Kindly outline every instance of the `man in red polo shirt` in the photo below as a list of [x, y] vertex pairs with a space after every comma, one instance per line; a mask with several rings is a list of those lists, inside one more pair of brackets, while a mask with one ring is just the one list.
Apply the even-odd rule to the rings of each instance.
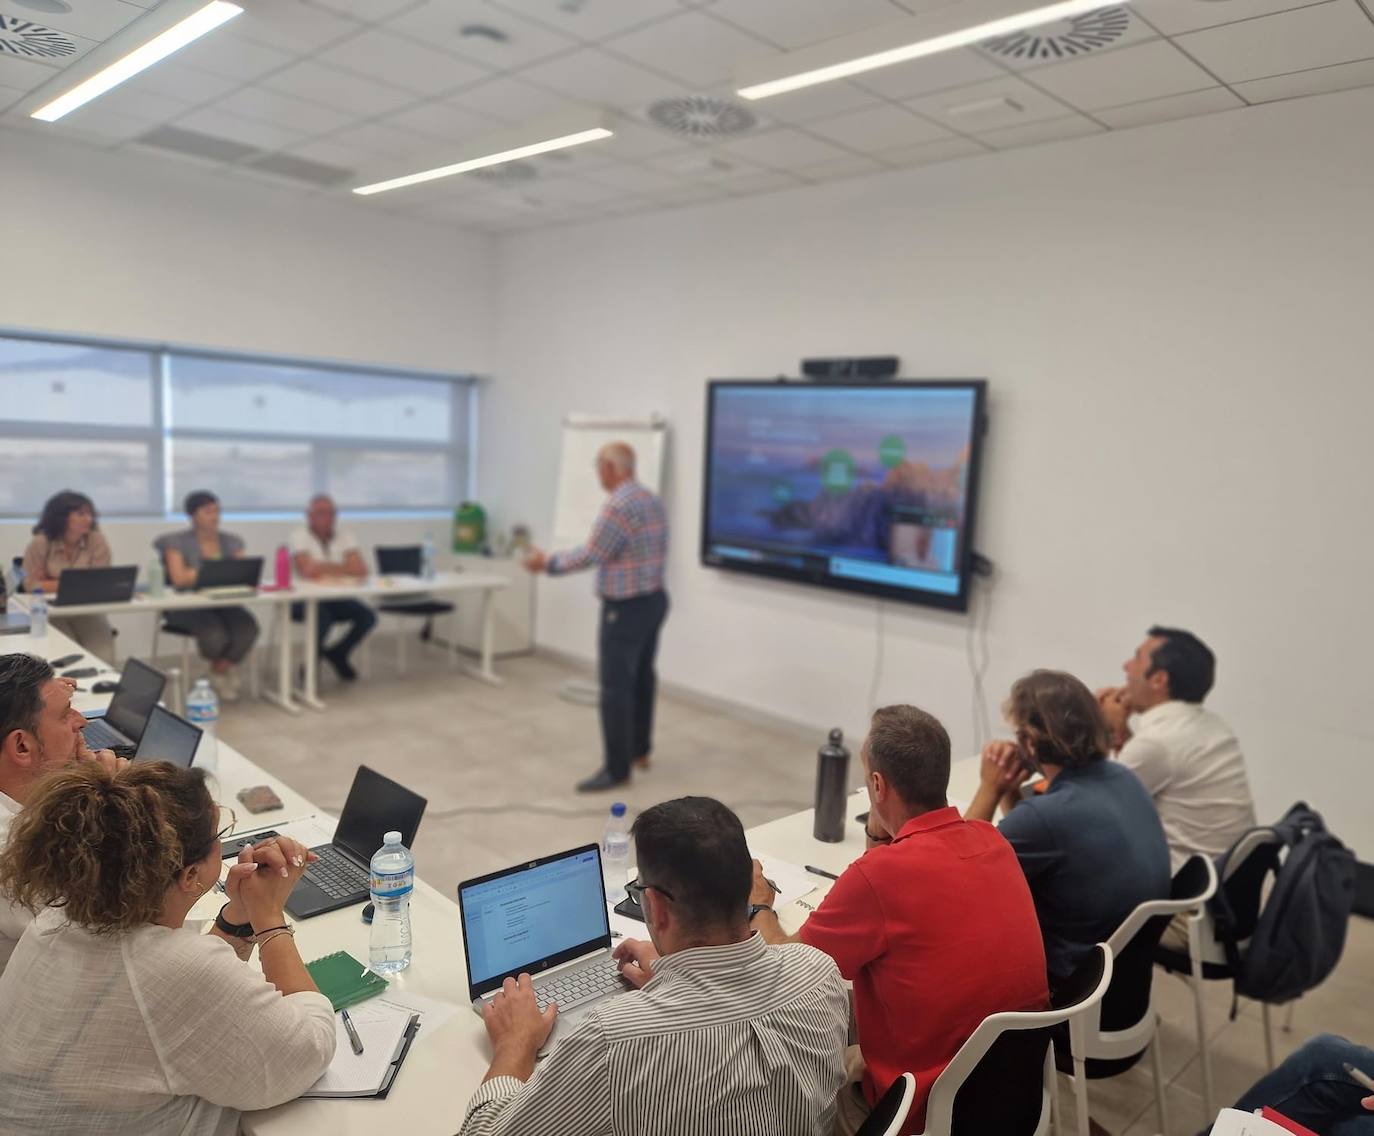
[[836, 1133], [851, 1136], [893, 1081], [907, 1070], [916, 1076], [916, 1100], [905, 1133], [924, 1129], [926, 1100], [933, 1082], [983, 1019], [994, 1012], [1044, 1009], [1048, 1004], [1046, 966], [1041, 933], [1025, 876], [1011, 847], [990, 823], [964, 820], [946, 801], [950, 767], [950, 740], [937, 719], [915, 707], [899, 705], [876, 710], [861, 756], [871, 807], [868, 823], [869, 850], [845, 871], [795, 937], [786, 936], [771, 909], [773, 893], [756, 864], [753, 925], [769, 943], [796, 939], [829, 954], [852, 985], [858, 1046], [851, 1046], [846, 1060], [852, 1083], [841, 1090], [837, 1111]]

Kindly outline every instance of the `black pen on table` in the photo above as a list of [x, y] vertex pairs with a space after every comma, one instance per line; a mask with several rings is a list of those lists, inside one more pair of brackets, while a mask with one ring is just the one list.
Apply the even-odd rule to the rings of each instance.
[[341, 1015], [344, 1026], [349, 1038], [352, 1049], [355, 1055], [361, 1055], [365, 1051], [361, 1040], [356, 1030], [346, 1009], [341, 1010]]
[[806, 871], [818, 876], [832, 880], [838, 880], [839, 877], [835, 874], [824, 869], [809, 865], [804, 866]]

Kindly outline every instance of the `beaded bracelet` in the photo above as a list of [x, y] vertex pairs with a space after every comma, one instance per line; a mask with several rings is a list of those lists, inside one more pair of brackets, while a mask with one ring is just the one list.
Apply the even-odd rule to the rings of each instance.
[[255, 938], [259, 953], [272, 941], [283, 936], [291, 936], [294, 940], [294, 930], [288, 927], [276, 928]]

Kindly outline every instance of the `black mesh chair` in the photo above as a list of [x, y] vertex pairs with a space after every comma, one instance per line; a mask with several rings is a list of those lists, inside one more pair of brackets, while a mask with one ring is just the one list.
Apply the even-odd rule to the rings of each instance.
[[[432, 638], [434, 617], [452, 614], [456, 609], [454, 604], [415, 593], [380, 602], [377, 607], [379, 614], [407, 619], [420, 619], [424, 621], [419, 636], [422, 642], [428, 642]], [[421, 577], [423, 570], [423, 551], [420, 545], [377, 546], [375, 553], [378, 574], [384, 576], [406, 576]], [[406, 671], [405, 635], [397, 636], [397, 669], [402, 673]]]
[[[895, 1080], [867, 1118], [857, 1131], [856, 1136], [899, 1136], [909, 1116], [914, 1099], [916, 1085], [915, 1076], [907, 1071]], [[850, 1086], [846, 1085], [842, 1091], [849, 1091]]]

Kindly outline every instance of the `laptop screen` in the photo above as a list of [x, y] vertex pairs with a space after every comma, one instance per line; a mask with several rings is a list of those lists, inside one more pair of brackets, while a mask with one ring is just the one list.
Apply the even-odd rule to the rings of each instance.
[[124, 665], [117, 688], [108, 707], [104, 720], [136, 744], [140, 740], [151, 711], [161, 696], [167, 680], [162, 673], [134, 659], [129, 659]]
[[201, 729], [162, 707], [156, 706], [151, 712], [136, 751], [134, 761], [165, 761], [183, 768], [189, 768], [193, 761], [202, 733]]
[[427, 803], [426, 799], [364, 765], [360, 765], [342, 811], [332, 844], [343, 848], [367, 865], [374, 853], [382, 847], [387, 831], [400, 831], [403, 844], [411, 848]]
[[599, 946], [609, 946], [609, 922], [598, 847], [590, 845], [460, 885], [459, 901], [472, 997], [496, 987], [508, 975], [540, 970], [574, 958]]

